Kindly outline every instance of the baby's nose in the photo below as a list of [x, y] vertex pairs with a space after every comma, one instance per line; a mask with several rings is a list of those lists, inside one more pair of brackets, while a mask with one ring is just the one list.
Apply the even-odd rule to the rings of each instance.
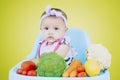
[[53, 35], [53, 31], [51, 29], [48, 33], [49, 35]]
[[53, 35], [53, 33], [48, 33], [49, 35]]

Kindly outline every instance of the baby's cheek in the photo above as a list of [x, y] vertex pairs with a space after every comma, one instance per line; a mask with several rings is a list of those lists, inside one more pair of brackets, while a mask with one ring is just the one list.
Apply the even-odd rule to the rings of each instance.
[[61, 37], [61, 35], [59, 34], [55, 36], [57, 39]]
[[43, 39], [47, 39], [47, 36], [43, 35], [42, 39], [43, 37]]

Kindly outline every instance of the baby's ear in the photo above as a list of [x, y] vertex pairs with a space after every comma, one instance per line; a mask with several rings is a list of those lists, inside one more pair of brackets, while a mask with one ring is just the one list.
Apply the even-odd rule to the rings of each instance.
[[67, 31], [69, 29], [66, 27], [65, 31]]
[[40, 26], [40, 30], [43, 30], [41, 28]]

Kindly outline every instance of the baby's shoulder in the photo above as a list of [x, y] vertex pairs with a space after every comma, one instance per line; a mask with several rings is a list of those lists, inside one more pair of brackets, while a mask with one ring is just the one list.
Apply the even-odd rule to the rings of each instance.
[[62, 44], [58, 47], [61, 49], [65, 50], [69, 50], [70, 48], [70, 37], [67, 36], [66, 35], [62, 41]]
[[70, 39], [71, 41], [70, 37], [67, 36], [66, 35], [62, 41], [62, 44], [70, 44]]

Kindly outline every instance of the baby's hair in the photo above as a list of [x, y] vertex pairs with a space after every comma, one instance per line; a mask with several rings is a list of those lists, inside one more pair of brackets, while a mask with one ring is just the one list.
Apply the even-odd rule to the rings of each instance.
[[[67, 16], [65, 12], [60, 9], [56, 8], [51, 8], [51, 10], [54, 10], [62, 13], [62, 14], [66, 19], [67, 21]], [[41, 16], [41, 17], [47, 13], [44, 11]], [[49, 15], [52, 16], [54, 15]]]

